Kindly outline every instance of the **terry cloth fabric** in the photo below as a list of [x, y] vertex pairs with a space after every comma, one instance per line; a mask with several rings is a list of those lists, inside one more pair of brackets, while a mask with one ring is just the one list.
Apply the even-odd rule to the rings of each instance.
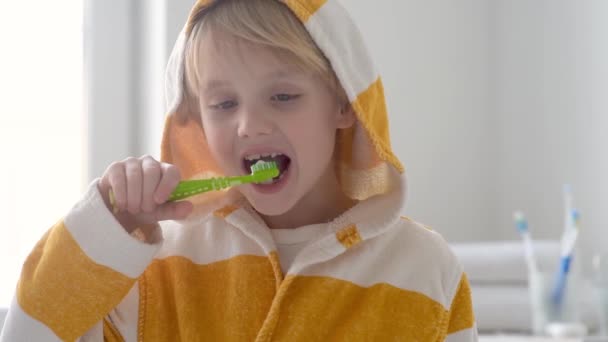
[[[346, 12], [336, 0], [284, 0], [285, 4], [301, 22], [330, 61], [357, 115], [357, 123], [350, 129], [340, 131], [337, 142], [338, 176], [345, 193], [360, 201], [352, 208], [327, 224], [321, 235], [304, 246], [284, 275], [271, 232], [255, 211], [235, 190], [200, 195], [194, 202], [196, 210], [186, 220], [163, 222], [156, 232], [158, 238], [142, 242], [127, 234], [106, 208], [94, 182], [80, 202], [41, 239], [26, 261], [0, 341], [48, 341], [80, 339], [86, 341], [371, 341], [477, 341], [468, 280], [459, 262], [440, 235], [411, 220], [401, 217], [406, 195], [406, 185], [403, 168], [391, 149], [387, 114], [381, 82], [358, 31]], [[224, 175], [211, 156], [202, 130], [195, 120], [179, 120], [178, 115], [183, 108], [184, 44], [193, 22], [189, 19], [179, 37], [169, 61], [167, 72], [167, 92], [168, 108], [162, 145], [162, 160], [178, 165], [185, 179]], [[194, 18], [212, 2], [197, 1], [189, 18]]]
[[270, 231], [277, 247], [277, 251], [283, 273], [286, 274], [294, 260], [300, 251], [316, 237], [318, 237], [320, 233], [327, 224], [315, 224], [294, 229], [271, 229]]

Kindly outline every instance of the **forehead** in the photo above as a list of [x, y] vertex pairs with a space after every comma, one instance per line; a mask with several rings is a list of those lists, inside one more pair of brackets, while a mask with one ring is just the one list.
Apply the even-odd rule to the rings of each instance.
[[308, 74], [295, 60], [293, 56], [276, 48], [242, 39], [233, 35], [214, 30], [210, 30], [204, 33], [199, 47], [198, 62], [201, 80], [214, 79], [221, 75], [229, 76], [236, 75], [254, 77], [271, 77], [276, 78], [301, 77]]

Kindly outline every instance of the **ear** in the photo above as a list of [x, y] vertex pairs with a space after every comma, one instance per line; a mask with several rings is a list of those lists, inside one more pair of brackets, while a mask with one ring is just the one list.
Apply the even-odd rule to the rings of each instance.
[[356, 119], [356, 115], [350, 103], [346, 102], [345, 104], [341, 106], [339, 113], [337, 115], [337, 128], [342, 129], [351, 127], [355, 123]]

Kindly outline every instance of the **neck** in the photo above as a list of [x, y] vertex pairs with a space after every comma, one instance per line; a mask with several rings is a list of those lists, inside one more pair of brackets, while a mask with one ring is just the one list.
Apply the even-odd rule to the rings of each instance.
[[322, 223], [326, 223], [331, 221], [356, 204], [358, 202], [351, 199], [344, 194], [339, 184], [332, 165], [325, 174], [320, 179], [310, 192], [303, 196], [293, 208], [283, 214], [275, 216], [270, 216], [262, 215], [262, 217], [269, 228], [274, 229], [280, 228], [283, 229], [295, 228], [308, 225]]

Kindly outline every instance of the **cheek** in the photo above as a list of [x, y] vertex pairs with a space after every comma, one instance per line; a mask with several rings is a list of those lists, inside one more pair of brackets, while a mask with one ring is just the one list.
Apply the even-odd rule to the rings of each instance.
[[303, 115], [299, 115], [297, 119], [291, 121], [287, 124], [289, 125], [287, 137], [297, 137], [298, 140], [306, 140], [312, 143], [321, 143], [328, 139], [335, 127], [331, 127], [331, 124], [327, 117], [319, 115], [312, 115], [312, 113], [308, 113]]
[[205, 127], [204, 131], [207, 143], [212, 155], [222, 168], [226, 170], [229, 164], [228, 163], [232, 155], [232, 148], [230, 139], [225, 138], [229, 136], [225, 130], [225, 129], [220, 126], [214, 125], [210, 123], [203, 121], [203, 127]]
[[310, 96], [309, 100], [301, 105], [297, 112], [292, 115], [293, 120], [290, 123], [292, 131], [306, 131], [307, 134], [313, 134], [310, 138], [314, 138], [317, 134], [326, 136], [328, 132], [330, 133], [337, 128], [335, 120], [336, 115], [336, 110], [331, 101], [324, 96], [316, 94]]
[[316, 115], [309, 112], [307, 116], [302, 116], [299, 120], [295, 120], [290, 123], [289, 131], [285, 133], [298, 152], [299, 161], [308, 163], [312, 162], [317, 163], [324, 163], [327, 158], [332, 155], [333, 150], [335, 143], [335, 137], [336, 129], [328, 119], [329, 115]]

